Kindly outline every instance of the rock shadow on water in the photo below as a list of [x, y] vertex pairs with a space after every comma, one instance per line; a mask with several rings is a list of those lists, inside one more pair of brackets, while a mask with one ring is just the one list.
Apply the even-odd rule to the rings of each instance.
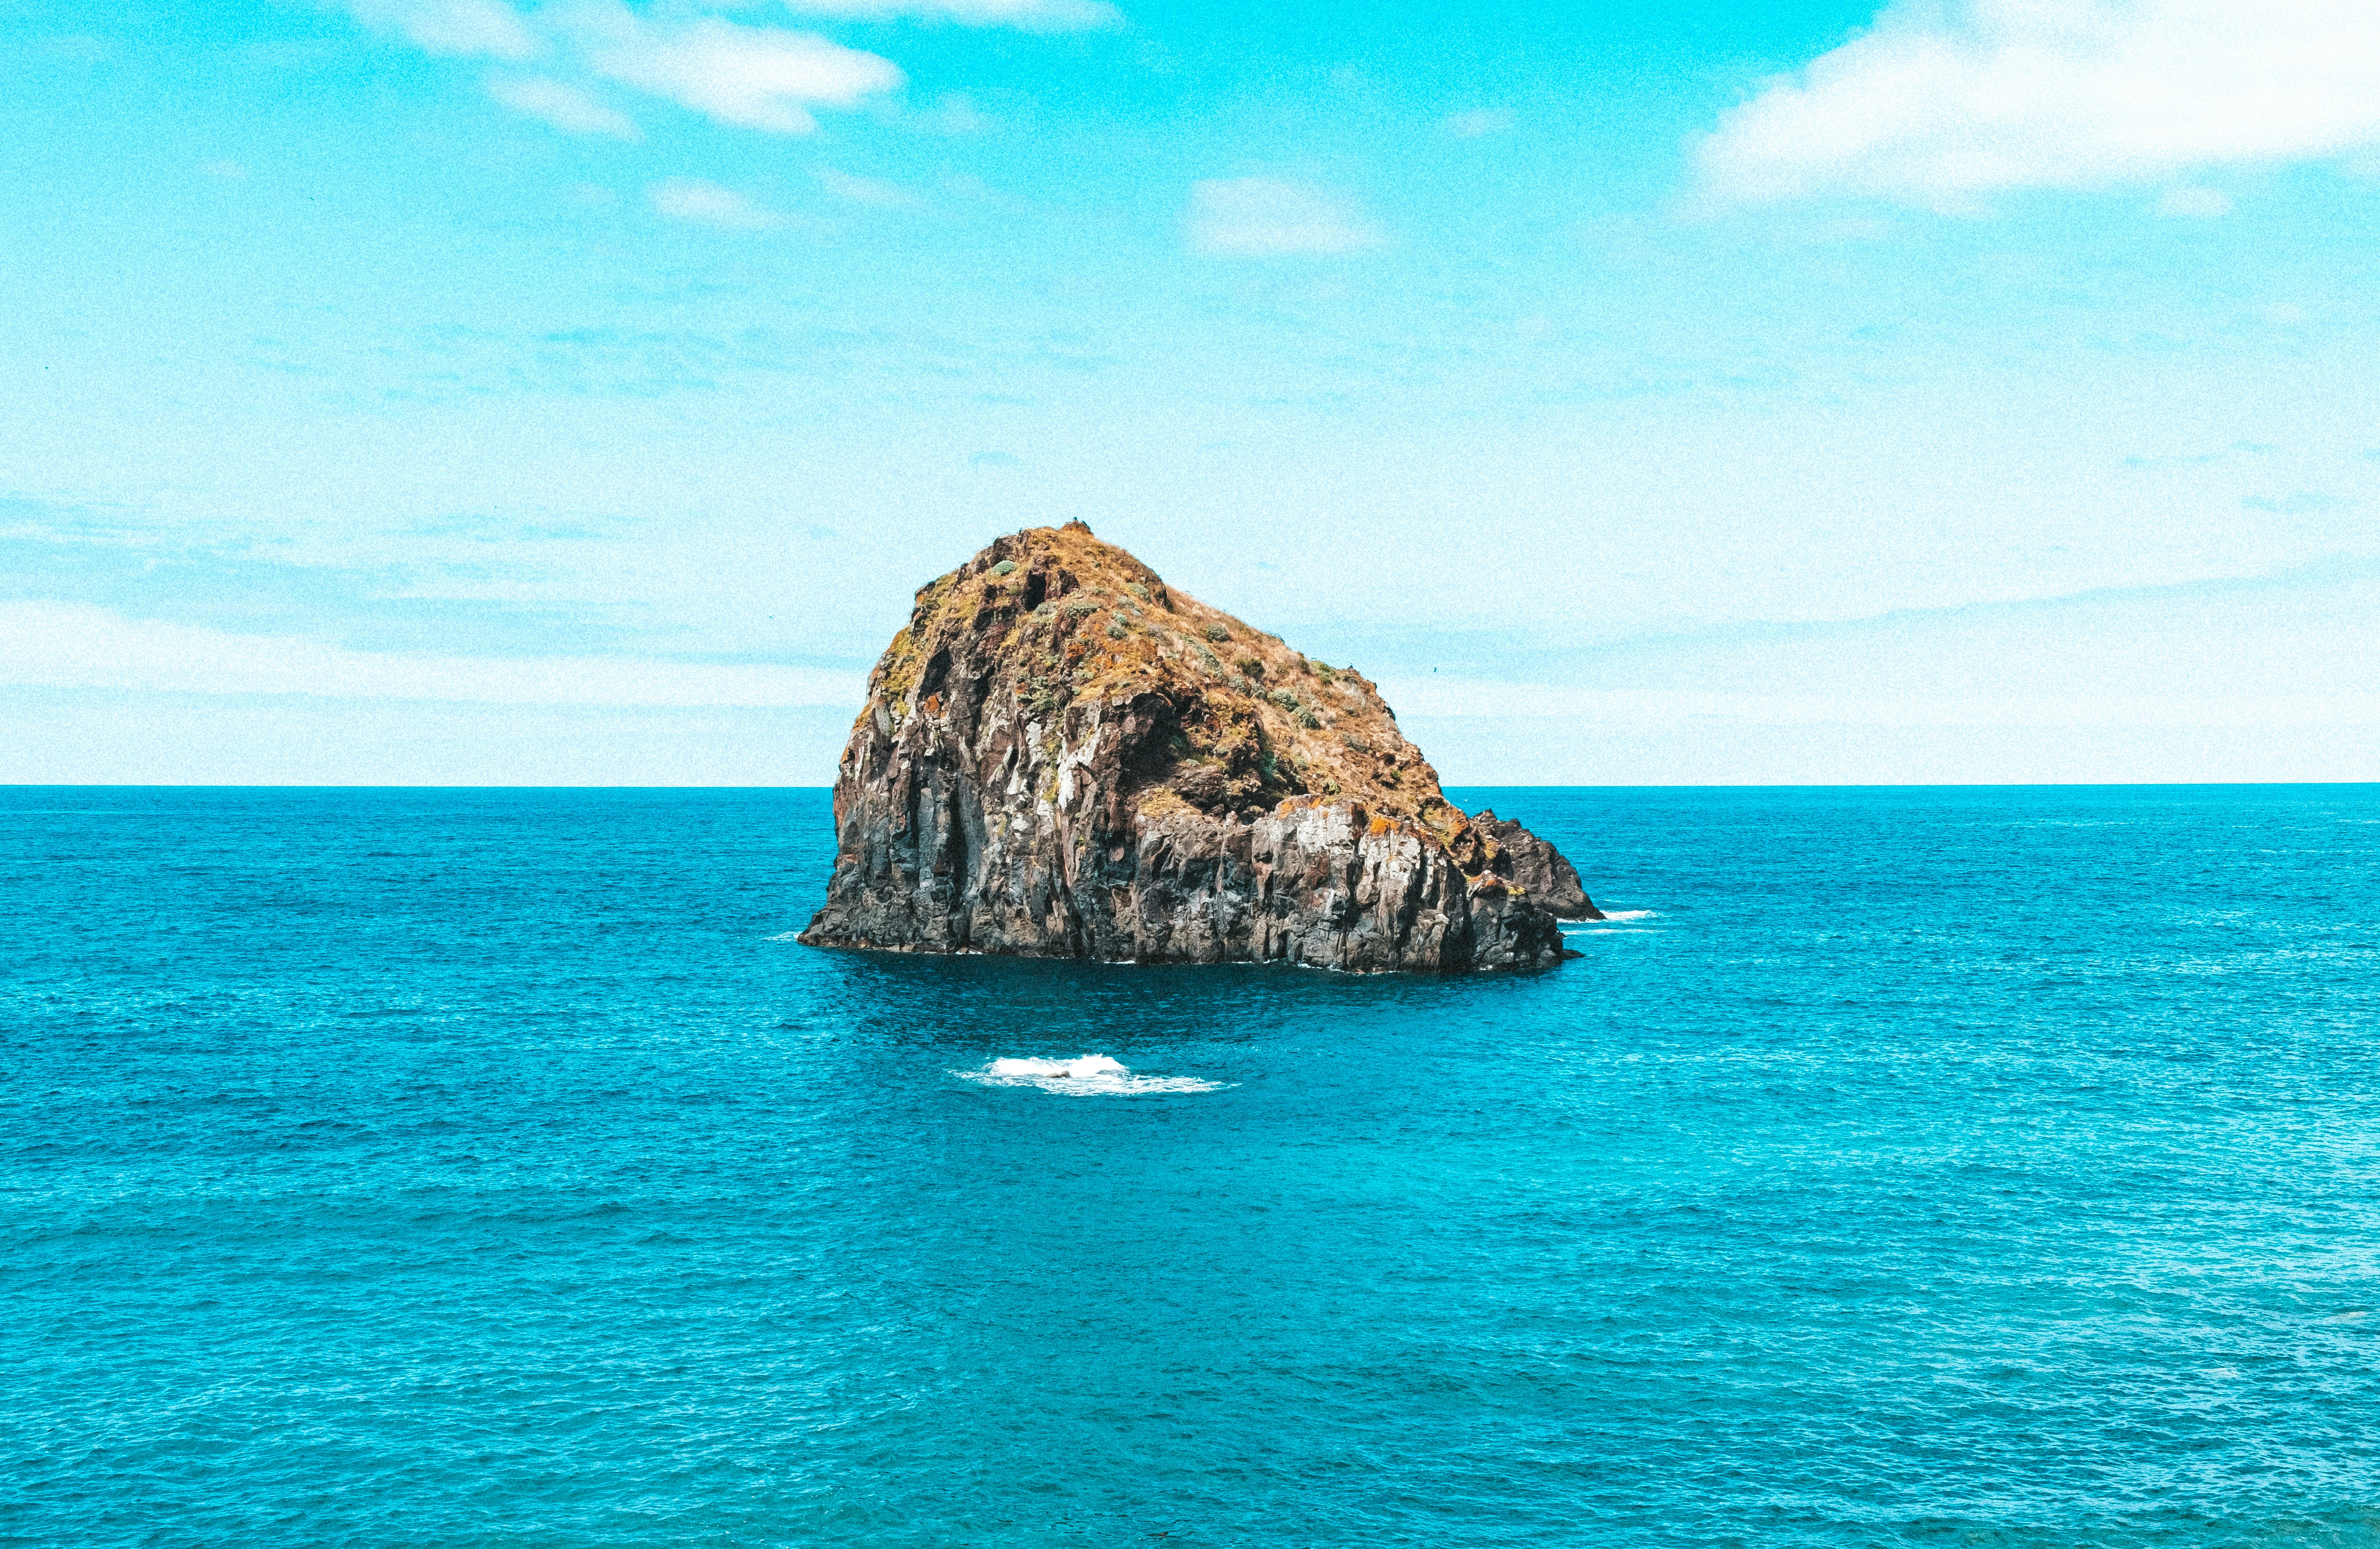
[[1173, 1036], [1228, 1036], [1228, 1021], [1259, 1021], [1391, 1008], [1411, 1015], [1464, 1015], [1487, 1004], [1552, 989], [1563, 976], [1549, 972], [1442, 976], [1349, 973], [1286, 964], [1111, 964], [978, 955], [934, 957], [902, 954], [818, 954], [814, 985], [869, 1023], [929, 1021], [954, 1026], [1038, 1014], [1058, 1018], [1140, 1017]]
[[[1451, 1041], [1469, 1040], [1482, 1025], [1544, 1026], [1560, 1022], [1597, 982], [1572, 973], [1360, 974], [1250, 963], [1114, 965], [1050, 958], [836, 952], [798, 954], [795, 979], [804, 1000], [827, 1011], [809, 1021], [832, 1067], [837, 1101], [914, 1104], [917, 1122], [934, 1122], [953, 1091], [1038, 1107], [1050, 1096], [1132, 1095], [1155, 1111], [1184, 1101], [1278, 1104], [1286, 1091], [1293, 1104], [1317, 1101], [1340, 1084], [1339, 1062], [1366, 1060], [1373, 1029], [1427, 1038], [1435, 1026]], [[1000, 1062], [1071, 1063], [1100, 1055], [1129, 1072], [1107, 1086]]]

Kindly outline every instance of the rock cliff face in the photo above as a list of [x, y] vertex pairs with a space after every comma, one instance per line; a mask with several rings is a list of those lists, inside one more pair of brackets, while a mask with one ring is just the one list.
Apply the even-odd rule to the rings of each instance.
[[1517, 823], [1457, 811], [1371, 683], [1351, 669], [1332, 668], [1170, 588], [1148, 567], [1075, 523], [1006, 536], [918, 592], [912, 618], [881, 657], [841, 763], [833, 799], [839, 850], [826, 904], [799, 939], [813, 945], [928, 952], [978, 952], [1147, 962], [1290, 961], [1363, 971], [1545, 966], [1564, 957], [1557, 918], [1599, 918], [1567, 860]]

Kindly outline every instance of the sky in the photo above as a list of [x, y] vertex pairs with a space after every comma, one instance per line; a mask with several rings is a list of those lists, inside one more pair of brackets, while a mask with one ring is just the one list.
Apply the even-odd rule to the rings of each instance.
[[2363, 0], [1929, 0], [1929, 4], [1208, 5], [1144, 0], [230, 0], [174, 6], [0, 2], [0, 782], [822, 785], [912, 591], [1007, 531], [1080, 518], [1198, 597], [1374, 677], [1451, 785], [2359, 780], [2380, 768], [2380, 11]]

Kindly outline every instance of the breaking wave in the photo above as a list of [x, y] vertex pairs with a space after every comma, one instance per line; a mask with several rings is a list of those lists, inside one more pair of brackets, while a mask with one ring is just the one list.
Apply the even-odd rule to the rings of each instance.
[[1564, 922], [1562, 933], [1566, 938], [1590, 934], [1627, 933], [1617, 927], [1660, 918], [1658, 911], [1648, 909], [1607, 911], [1599, 921]]
[[1184, 1077], [1135, 1076], [1128, 1068], [1106, 1055], [1085, 1055], [1067, 1061], [1016, 1058], [996, 1059], [975, 1070], [953, 1072], [963, 1079], [991, 1086], [1027, 1086], [1075, 1096], [1143, 1094], [1163, 1092], [1193, 1092], [1217, 1090], [1225, 1083]]

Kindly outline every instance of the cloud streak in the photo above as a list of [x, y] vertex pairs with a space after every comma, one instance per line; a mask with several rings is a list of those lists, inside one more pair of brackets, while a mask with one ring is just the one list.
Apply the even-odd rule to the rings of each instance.
[[898, 67], [878, 55], [842, 46], [817, 35], [744, 26], [715, 18], [658, 21], [639, 16], [616, 0], [579, 0], [552, 13], [589, 68], [611, 80], [667, 99], [723, 123], [790, 135], [815, 133], [814, 106], [855, 109], [872, 94], [892, 91], [905, 81]]
[[[579, 74], [660, 98], [724, 124], [778, 134], [808, 136], [818, 130], [817, 109], [854, 110], [905, 85], [906, 77], [892, 61], [809, 32], [748, 25], [684, 7], [640, 13], [620, 0], [558, 0], [527, 13], [502, 0], [346, 0], [348, 11], [369, 27], [403, 37], [428, 54], [517, 65], [545, 59], [564, 75]], [[793, 14], [844, 19], [916, 18], [1044, 33], [1120, 26], [1123, 14], [1104, 0], [783, 0]], [[643, 133], [631, 119], [567, 79], [541, 75], [492, 77], [489, 94], [507, 108], [570, 133], [638, 140]], [[961, 97], [951, 96], [918, 122], [951, 133], [974, 132], [988, 125]]]
[[1899, 0], [1864, 33], [1732, 109], [1694, 150], [1704, 193], [1718, 204], [1753, 204], [1826, 195], [1874, 196], [1944, 210], [1970, 209], [1995, 192], [2035, 189], [2091, 189], [2169, 181], [2203, 168], [2280, 164], [2342, 156], [2380, 144], [2380, 10], [2366, 0]]
[[545, 51], [545, 45], [518, 13], [502, 0], [349, 0], [348, 9], [370, 27], [400, 33], [426, 52], [444, 56], [488, 57], [516, 63], [534, 58]]
[[493, 77], [486, 83], [490, 97], [516, 112], [573, 134], [606, 136], [632, 141], [644, 138], [637, 125], [624, 115], [564, 82], [542, 77]]
[[1185, 240], [1192, 252], [1213, 257], [1263, 257], [1341, 254], [1385, 245], [1387, 235], [1339, 196], [1305, 184], [1264, 177], [1195, 182], [1184, 219]]
[[1494, 108], [1481, 108], [1454, 113], [1442, 120], [1442, 127], [1450, 133], [1459, 138], [1473, 139], [1507, 132], [1513, 128], [1514, 116], [1509, 109]]
[[1770, 726], [1984, 726], [2301, 727], [2380, 725], [2380, 694], [2367, 692], [2284, 693], [2260, 696], [2070, 694], [2065, 695], [1957, 694], [1931, 695], [1748, 693], [1682, 690], [1605, 690], [1427, 676], [1408, 679], [1382, 678], [1381, 691], [1406, 720], [1580, 720], [1594, 724], [1645, 722], [1669, 726], [1700, 718]]
[[924, 201], [912, 191], [897, 184], [880, 179], [842, 173], [831, 167], [821, 166], [813, 169], [813, 175], [823, 189], [839, 198], [852, 202], [881, 209], [916, 209], [923, 207]]
[[0, 603], [0, 685], [224, 695], [302, 695], [329, 699], [496, 704], [646, 707], [856, 705], [865, 698], [861, 675], [792, 665], [692, 664], [621, 656], [476, 657], [360, 652], [300, 637], [249, 635], [124, 616], [95, 605], [57, 602]]
[[[779, 134], [809, 135], [818, 129], [814, 108], [853, 109], [905, 83], [905, 74], [891, 61], [811, 33], [746, 25], [702, 14], [644, 15], [617, 0], [562, 0], [526, 17], [500, 0], [348, 0], [350, 11], [368, 25], [399, 33], [429, 53], [518, 64], [552, 55], [571, 69], [667, 101], [722, 123]], [[641, 138], [633, 122], [567, 81], [542, 76], [491, 80], [490, 93], [507, 107], [575, 133]]]
[[750, 231], [777, 228], [788, 225], [786, 217], [754, 201], [740, 192], [701, 179], [671, 179], [653, 185], [648, 194], [657, 212], [672, 219], [724, 229]]
[[906, 18], [948, 21], [969, 27], [1007, 27], [1027, 31], [1049, 32], [1101, 29], [1121, 25], [1124, 18], [1115, 6], [1101, 0], [784, 0], [786, 9], [796, 14], [845, 19], [881, 20]]

